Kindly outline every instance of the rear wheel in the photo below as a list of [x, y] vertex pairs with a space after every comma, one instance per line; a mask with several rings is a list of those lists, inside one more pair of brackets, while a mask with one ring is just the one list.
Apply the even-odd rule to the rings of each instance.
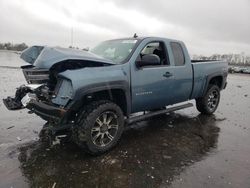
[[80, 113], [77, 120], [77, 124], [74, 131], [75, 134], [74, 139], [79, 146], [83, 148], [89, 153], [97, 155], [105, 152], [109, 150], [115, 146], [119, 140], [122, 134], [124, 126], [124, 117], [122, 111], [118, 105], [109, 101], [98, 101], [90, 104], [85, 107]]
[[204, 97], [203, 97], [196, 99], [196, 106], [198, 111], [204, 114], [213, 114], [216, 110], [218, 106], [220, 99], [220, 90], [218, 86], [216, 85], [209, 85], [208, 89]]

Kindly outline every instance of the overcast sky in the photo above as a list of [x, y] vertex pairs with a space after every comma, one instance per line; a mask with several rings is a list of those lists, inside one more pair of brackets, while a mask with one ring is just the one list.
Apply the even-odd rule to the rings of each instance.
[[140, 36], [158, 36], [183, 40], [186, 44], [191, 54], [198, 54], [209, 55], [215, 53], [237, 53], [244, 52], [250, 56], [250, 0], [145, 0], [138, 0], [134, 1], [130, 0], [66, 0], [0, 0], [0, 42], [5, 42], [9, 41], [14, 43], [25, 42], [29, 45], [47, 45], [68, 47], [71, 43], [71, 28], [73, 28], [73, 45], [81, 48], [89, 46], [91, 47], [101, 41], [114, 38], [127, 37], [133, 36], [135, 32]]

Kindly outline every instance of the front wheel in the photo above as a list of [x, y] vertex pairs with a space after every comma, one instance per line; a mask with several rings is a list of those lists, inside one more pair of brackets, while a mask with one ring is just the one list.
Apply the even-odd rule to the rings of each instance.
[[209, 85], [208, 89], [204, 97], [203, 97], [196, 99], [196, 106], [198, 111], [204, 114], [213, 114], [216, 110], [218, 106], [220, 99], [220, 90], [218, 86], [216, 85]]
[[85, 107], [81, 112], [77, 120], [77, 124], [75, 128], [75, 138], [77, 144], [81, 147], [85, 149], [88, 153], [96, 155], [103, 153], [109, 150], [115, 146], [119, 140], [122, 134], [124, 126], [124, 117], [122, 111], [119, 106], [114, 103], [110, 101], [98, 101], [90, 104]]

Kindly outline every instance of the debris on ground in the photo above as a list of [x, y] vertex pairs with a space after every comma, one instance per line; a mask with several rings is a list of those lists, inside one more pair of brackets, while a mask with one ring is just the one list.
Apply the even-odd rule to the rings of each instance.
[[222, 121], [226, 120], [226, 118], [215, 118], [216, 121]]
[[20, 137], [16, 137], [18, 141], [21, 141], [21, 138]]
[[84, 174], [89, 172], [88, 171], [83, 171], [80, 173]]
[[163, 158], [166, 159], [171, 159], [172, 157], [173, 156], [163, 155]]
[[56, 136], [55, 140], [52, 141], [52, 146], [59, 145], [60, 143], [60, 138], [59, 140]]
[[166, 147], [168, 146], [168, 143], [163, 143], [162, 145]]
[[101, 161], [101, 163], [105, 163], [111, 165], [112, 165], [119, 162], [119, 160], [117, 159], [111, 159], [109, 155], [108, 157], [103, 158]]
[[5, 129], [10, 129], [15, 127], [16, 126], [11, 126]]
[[117, 163], [119, 161], [116, 159], [114, 159], [109, 162], [111, 165]]
[[55, 181], [52, 187], [53, 188], [55, 188], [56, 184], [56, 183]]
[[40, 139], [36, 137], [31, 140], [37, 141]]

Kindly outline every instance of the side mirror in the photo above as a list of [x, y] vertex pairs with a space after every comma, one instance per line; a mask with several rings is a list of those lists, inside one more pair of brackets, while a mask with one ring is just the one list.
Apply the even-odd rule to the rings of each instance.
[[141, 59], [142, 60], [136, 61], [136, 65], [139, 67], [147, 66], [160, 65], [161, 63], [160, 64], [160, 60], [159, 56], [158, 56], [154, 54], [145, 54], [147, 55], [143, 55]]

